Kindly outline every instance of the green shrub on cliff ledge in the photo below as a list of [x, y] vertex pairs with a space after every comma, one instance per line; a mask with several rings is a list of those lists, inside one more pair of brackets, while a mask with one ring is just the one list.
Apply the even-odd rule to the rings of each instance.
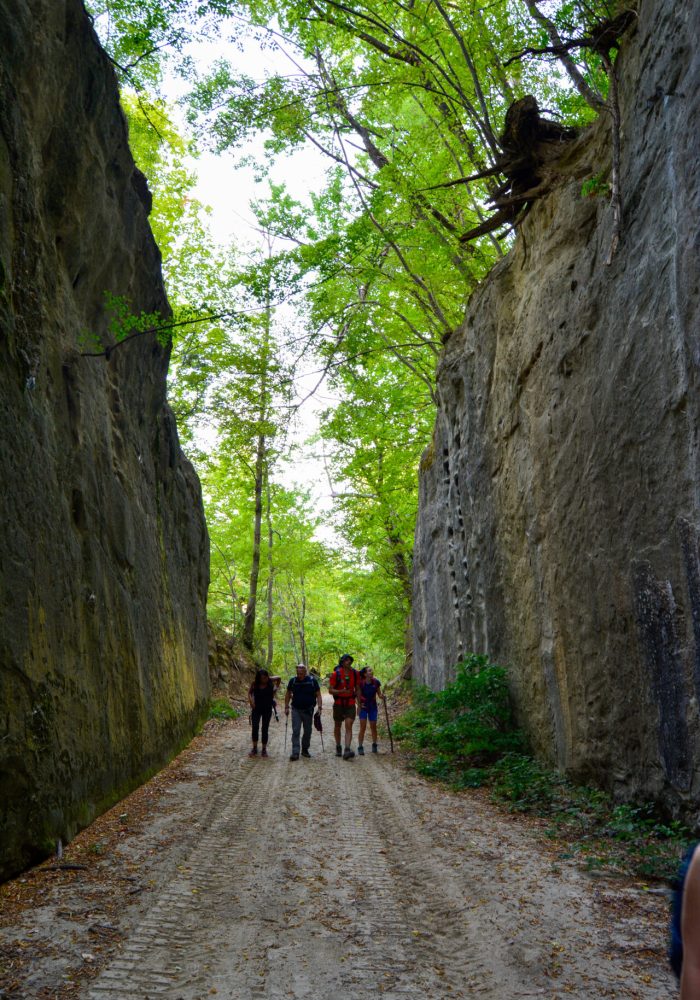
[[442, 691], [434, 693], [425, 687], [414, 687], [412, 707], [395, 723], [396, 735], [408, 748], [418, 751], [416, 766], [421, 773], [448, 781], [459, 786], [477, 786], [484, 783], [488, 769], [505, 754], [523, 750], [523, 739], [513, 722], [505, 669], [489, 662], [486, 656], [471, 655], [458, 665], [455, 680]]
[[211, 701], [209, 707], [209, 713], [208, 717], [211, 719], [235, 719], [239, 717], [240, 713], [236, 708], [234, 708], [226, 698], [216, 698]]

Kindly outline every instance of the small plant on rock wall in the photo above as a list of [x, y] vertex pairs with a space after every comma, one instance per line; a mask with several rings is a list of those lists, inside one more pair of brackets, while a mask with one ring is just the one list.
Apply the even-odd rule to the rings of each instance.
[[584, 180], [581, 190], [582, 197], [592, 198], [599, 197], [609, 197], [611, 192], [610, 184], [605, 180], [602, 174], [594, 175]]
[[240, 712], [232, 706], [226, 698], [216, 698], [210, 702], [208, 718], [213, 719], [235, 719], [239, 717]]
[[107, 321], [107, 338], [113, 342], [104, 347], [102, 335], [93, 330], [83, 330], [80, 334], [78, 340], [80, 346], [86, 348], [80, 353], [85, 357], [104, 357], [109, 360], [113, 351], [118, 347], [142, 336], [152, 334], [163, 347], [168, 346], [176, 334], [182, 335], [191, 328], [195, 328], [200, 324], [213, 322], [234, 314], [230, 312], [220, 312], [212, 315], [204, 307], [198, 308], [180, 305], [174, 318], [157, 311], [151, 312], [134, 312], [130, 298], [105, 291], [103, 296], [105, 314]]

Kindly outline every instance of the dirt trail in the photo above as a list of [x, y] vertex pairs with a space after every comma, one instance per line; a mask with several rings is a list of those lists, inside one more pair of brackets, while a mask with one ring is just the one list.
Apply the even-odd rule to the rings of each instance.
[[[662, 998], [676, 995], [660, 958], [665, 918], [663, 900], [634, 885], [595, 878], [556, 858], [522, 822], [510, 819], [479, 796], [455, 796], [408, 773], [386, 752], [346, 762], [333, 756], [332, 733], [325, 732], [325, 756], [314, 733], [311, 759], [291, 763], [283, 752], [284, 722], [272, 727], [271, 760], [247, 759], [248, 728], [242, 722], [210, 729], [188, 761], [188, 772], [169, 788], [141, 831], [125, 839], [101, 864], [137, 874], [146, 891], [105, 924], [121, 931], [122, 942], [103, 949], [108, 960], [97, 977], [65, 994], [47, 989], [48, 958], [19, 993], [0, 991], [0, 996], [44, 997], [69, 995], [89, 1000], [117, 1000], [165, 997], [174, 1000], [281, 998], [358, 1000], [372, 991], [389, 1000], [440, 998]], [[86, 958], [75, 921], [62, 930], [54, 898], [33, 916]], [[93, 932], [100, 907], [94, 902], [79, 911]], [[7, 929], [0, 931], [0, 946], [9, 939]], [[54, 955], [54, 976], [62, 971]]]

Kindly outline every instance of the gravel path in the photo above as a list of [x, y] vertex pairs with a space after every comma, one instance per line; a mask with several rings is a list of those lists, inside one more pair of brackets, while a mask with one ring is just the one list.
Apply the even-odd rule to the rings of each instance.
[[[502, 813], [481, 796], [454, 795], [407, 772], [396, 758], [384, 752], [346, 762], [333, 756], [332, 733], [327, 731], [325, 756], [314, 733], [311, 758], [290, 762], [283, 749], [284, 723], [272, 724], [271, 759], [247, 759], [248, 729], [240, 722], [211, 729], [188, 759], [188, 772], [168, 788], [140, 831], [122, 840], [104, 866], [137, 874], [146, 891], [111, 919], [122, 937], [100, 957], [101, 972], [69, 993], [49, 992], [45, 974], [14, 997], [76, 996], [88, 1000], [144, 1000], [159, 997], [177, 1000], [280, 998], [357, 1000], [373, 992], [389, 1000], [436, 998], [574, 998], [632, 997], [656, 1000], [676, 995], [659, 954], [664, 931], [663, 901], [636, 885], [596, 878], [561, 860], [523, 822]], [[95, 902], [86, 921], [95, 919]]]

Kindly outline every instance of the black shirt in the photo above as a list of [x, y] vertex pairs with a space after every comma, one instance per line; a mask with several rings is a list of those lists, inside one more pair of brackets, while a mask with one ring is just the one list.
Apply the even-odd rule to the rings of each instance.
[[316, 694], [320, 689], [318, 682], [315, 677], [308, 674], [301, 680], [297, 677], [292, 677], [288, 683], [287, 690], [292, 692], [291, 705], [295, 708], [301, 710], [308, 710], [313, 708], [317, 700]]
[[272, 704], [274, 697], [274, 684], [269, 680], [266, 686], [256, 686], [252, 684], [250, 690], [255, 704], [255, 708], [264, 712], [272, 713]]

